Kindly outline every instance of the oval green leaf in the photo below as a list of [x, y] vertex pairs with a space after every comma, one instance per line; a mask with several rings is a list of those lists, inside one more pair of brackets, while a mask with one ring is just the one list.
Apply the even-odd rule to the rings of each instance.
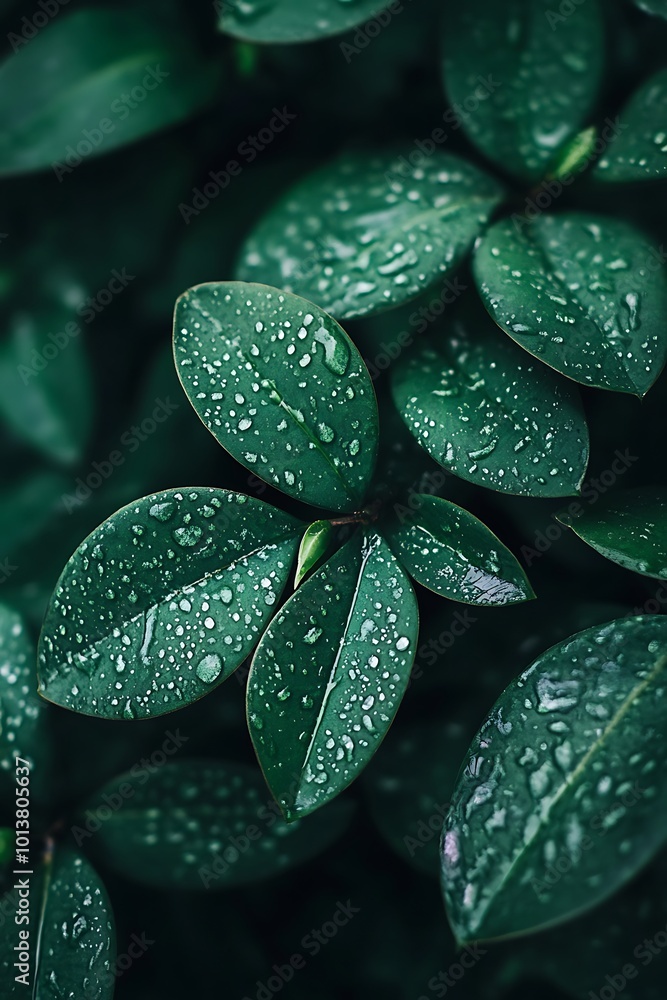
[[[388, 0], [356, 0], [352, 3], [347, 0], [313, 0], [306, 6], [302, 0], [223, 0], [214, 5], [218, 11], [219, 18], [218, 23], [219, 30], [240, 39], [255, 43], [288, 44], [307, 42], [329, 37], [349, 30], [371, 19], [375, 21], [379, 11], [390, 5]], [[341, 50], [345, 55], [345, 43], [341, 43]]]
[[644, 396], [660, 374], [667, 356], [667, 329], [663, 320], [667, 310], [667, 282], [662, 254], [648, 243], [642, 233], [626, 223], [606, 217], [580, 213], [567, 213], [556, 216], [543, 215], [530, 222], [516, 216], [493, 225], [478, 246], [474, 260], [475, 279], [486, 306], [495, 321], [524, 349], [569, 378], [586, 385]]
[[196, 285], [177, 299], [174, 323], [174, 351], [176, 367], [185, 392], [200, 418], [222, 446], [249, 470], [287, 494], [314, 505], [334, 510], [354, 510], [361, 505], [374, 469], [378, 435], [377, 405], [370, 377], [358, 350], [335, 320], [307, 300], [266, 286], [235, 281]]
[[572, 495], [580, 488], [588, 460], [588, 430], [577, 390], [532, 360], [498, 333], [480, 309], [479, 316], [455, 324], [431, 346], [421, 347], [392, 372], [392, 388], [395, 404], [412, 433], [434, 460], [461, 478], [498, 491], [529, 496], [551, 497]]
[[333, 529], [330, 521], [320, 520], [309, 525], [304, 534], [301, 541], [298, 554], [294, 585], [295, 591], [305, 578], [326, 556], [333, 536]]
[[277, 285], [315, 302], [339, 319], [358, 317], [400, 305], [413, 298], [459, 266], [504, 194], [495, 180], [459, 158], [436, 151], [427, 159], [415, 156], [415, 149], [405, 148], [378, 154], [346, 154], [297, 183], [258, 224], [243, 247], [237, 277]]
[[466, 510], [444, 499], [430, 495], [416, 494], [411, 497], [410, 509], [401, 507], [396, 516], [384, 526], [385, 535], [399, 560], [417, 582], [443, 596], [464, 603], [499, 607], [531, 599], [535, 596], [528, 580], [516, 558], [483, 523]]
[[667, 178], [667, 69], [663, 69], [647, 79], [631, 97], [618, 116], [623, 127], [611, 140], [596, 167], [594, 176], [601, 181], [626, 182]]
[[542, 177], [561, 147], [577, 133], [594, 107], [602, 76], [604, 25], [598, 0], [589, 0], [563, 14], [551, 0], [509, 0], [501, 5], [494, 0], [471, 0], [452, 7], [444, 20], [444, 84], [454, 111], [470, 139], [481, 151], [502, 168], [528, 181]]
[[586, 630], [549, 649], [503, 692], [472, 744], [454, 794], [442, 846], [442, 877], [450, 922], [459, 942], [518, 934], [566, 920], [604, 900], [648, 862], [667, 839], [667, 746], [663, 737], [667, 720], [667, 620], [662, 615], [621, 619]]
[[248, 680], [247, 695], [248, 724], [257, 755], [270, 788], [288, 821], [315, 811], [346, 788], [368, 763], [389, 728], [408, 683], [417, 641], [418, 607], [410, 582], [382, 536], [370, 530], [357, 533], [292, 596], [267, 630], [254, 656]]
[[[98, 1000], [111, 1000], [114, 994], [116, 945], [113, 913], [103, 882], [86, 859], [70, 850], [57, 848], [54, 855], [49, 853], [36, 873], [28, 875], [30, 910], [30, 923], [14, 926], [14, 918], [0, 937], [0, 992], [4, 1000], [17, 1000], [28, 997], [45, 997], [72, 998], [94, 997]], [[20, 927], [29, 931], [28, 947], [29, 967], [24, 979], [15, 978], [25, 971], [16, 967]], [[27, 912], [19, 907], [21, 898], [15, 889], [6, 893], [1, 902], [3, 918]]]
[[0, 176], [52, 167], [58, 181], [63, 183], [86, 158], [105, 153], [187, 118], [211, 100], [219, 72], [207, 65], [189, 43], [186, 33], [145, 13], [92, 8], [61, 15], [0, 64], [0, 117], [4, 123], [0, 139]]
[[[259, 769], [236, 763], [200, 760], [188, 760], [167, 764], [149, 776], [146, 771], [136, 769], [110, 782], [88, 801], [75, 829], [80, 837], [94, 836], [92, 843], [101, 858], [125, 876], [150, 885], [170, 889], [222, 889], [275, 876], [320, 854], [344, 832], [352, 813], [352, 803], [336, 802], [319, 816], [288, 824], [269, 795]], [[108, 801], [119, 803], [109, 817]]]
[[210, 488], [186, 488], [153, 494], [124, 507], [92, 532], [76, 551], [62, 573], [47, 612], [39, 645], [40, 693], [49, 700], [80, 713], [114, 719], [147, 718], [176, 710], [202, 697], [231, 675], [253, 648], [266, 625], [286, 583], [304, 524], [271, 506], [241, 494]]
[[667, 580], [667, 490], [642, 488], [614, 492], [600, 498], [595, 505], [586, 509], [574, 521], [564, 518], [558, 518], [566, 524], [585, 542], [606, 558], [630, 570], [656, 579]]

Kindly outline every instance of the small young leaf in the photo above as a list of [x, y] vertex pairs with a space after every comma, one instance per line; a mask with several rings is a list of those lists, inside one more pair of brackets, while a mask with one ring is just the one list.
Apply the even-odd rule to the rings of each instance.
[[562, 921], [596, 905], [637, 873], [667, 840], [667, 746], [663, 737], [667, 720], [667, 619], [659, 615], [621, 619], [585, 630], [546, 651], [503, 692], [474, 741], [455, 790], [442, 847], [442, 876], [449, 918], [459, 942], [519, 934]]
[[551, 171], [551, 177], [557, 179], [566, 179], [574, 172], [584, 168], [594, 155], [595, 144], [597, 137], [597, 129], [594, 125], [581, 132], [564, 147], [556, 163]]
[[323, 560], [327, 553], [333, 534], [333, 529], [331, 523], [325, 520], [320, 520], [309, 525], [304, 534], [301, 541], [298, 554], [294, 585], [295, 591], [309, 573]]
[[291, 496], [314, 505], [334, 510], [354, 510], [361, 504], [374, 469], [378, 435], [377, 403], [369, 374], [356, 347], [335, 320], [309, 301], [267, 286], [233, 281], [195, 286], [177, 300], [174, 323], [174, 351], [177, 370], [187, 396], [205, 425], [222, 445], [249, 470]]
[[62, 573], [46, 615], [39, 646], [40, 693], [49, 700], [80, 713], [115, 719], [147, 718], [175, 710], [197, 700], [230, 676], [252, 649], [271, 616], [288, 577], [304, 524], [271, 506], [241, 494], [210, 488], [181, 488], [154, 494], [124, 507], [92, 532], [76, 551]]
[[391, 6], [389, 0], [358, 0], [352, 3], [341, 0], [312, 0], [308, 5], [301, 0], [236, 0], [223, 0], [214, 5], [219, 12], [218, 29], [237, 38], [257, 43], [280, 44], [290, 44], [317, 40], [345, 32], [371, 19], [375, 21], [379, 12], [387, 6]]
[[658, 579], [667, 580], [667, 492], [663, 489], [642, 489], [616, 491], [600, 498], [595, 505], [586, 510], [574, 521], [564, 518], [558, 518], [568, 526], [584, 541], [606, 558], [632, 571]]
[[264, 634], [253, 660], [246, 689], [249, 730], [266, 780], [288, 821], [315, 811], [347, 787], [370, 760], [387, 731], [407, 687], [415, 653], [418, 627], [418, 608], [410, 582], [383, 538], [373, 531], [358, 532], [292, 596]]
[[[201, 760], [187, 760], [167, 764], [152, 774], [129, 772], [112, 781], [88, 801], [80, 820], [81, 837], [95, 829], [93, 845], [101, 858], [125, 876], [150, 885], [171, 889], [222, 889], [275, 876], [320, 854], [341, 835], [351, 820], [352, 803], [336, 802], [319, 816], [289, 824], [281, 817], [276, 803], [269, 797], [259, 769], [240, 764]], [[118, 803], [109, 817], [108, 802]]]
[[622, 221], [581, 213], [566, 213], [555, 216], [544, 215], [531, 222], [517, 218], [496, 223], [478, 245], [474, 260], [475, 279], [486, 306], [493, 318], [518, 344], [552, 368], [586, 385], [644, 396], [662, 371], [667, 355], [667, 329], [663, 320], [667, 310], [667, 278], [659, 252], [650, 246], [641, 232]]
[[647, 79], [631, 97], [620, 113], [619, 118], [624, 126], [611, 140], [595, 169], [595, 178], [601, 181], [627, 182], [667, 178], [667, 129], [665, 122], [667, 115], [667, 69], [662, 69]]
[[[70, 850], [57, 848], [54, 855], [49, 854], [39, 869], [29, 877], [30, 894], [29, 956], [29, 971], [25, 980], [18, 980], [17, 960], [18, 930], [15, 937], [5, 928], [0, 938], [0, 993], [4, 1000], [18, 1000], [27, 996], [72, 998], [94, 997], [98, 1000], [112, 1000], [115, 982], [114, 969], [116, 949], [113, 915], [104, 885], [86, 859]], [[1, 901], [3, 918], [27, 911], [19, 908], [21, 897], [16, 890], [9, 890]]]
[[[60, 309], [37, 309], [34, 314], [16, 313], [11, 316], [9, 334], [0, 347], [0, 414], [15, 433], [47, 456], [69, 466], [82, 458], [91, 430], [93, 403], [92, 374], [80, 326], [72, 320], [72, 314]], [[77, 329], [74, 335], [69, 334], [70, 329]]]
[[598, 0], [589, 0], [563, 15], [551, 0], [508, 0], [500, 5], [496, 0], [470, 0], [453, 6], [444, 20], [444, 80], [447, 93], [465, 131], [479, 149], [502, 168], [522, 178], [536, 180], [543, 176], [558, 150], [580, 129], [596, 101], [602, 73], [604, 27]]
[[447, 336], [439, 336], [433, 347], [423, 346], [393, 371], [392, 388], [395, 403], [410, 431], [430, 455], [445, 468], [468, 481], [503, 492], [531, 496], [549, 497], [570, 495], [579, 489], [588, 462], [588, 430], [577, 391], [503, 338], [480, 309], [480, 322], [469, 318], [452, 326]]
[[443, 596], [464, 603], [497, 607], [529, 600], [535, 596], [528, 580], [516, 558], [483, 523], [467, 511], [444, 499], [426, 495], [414, 495], [410, 508], [383, 527], [385, 534], [399, 560], [417, 582]]
[[408, 301], [458, 267], [504, 194], [496, 181], [463, 160], [437, 151], [416, 166], [406, 157], [415, 150], [397, 149], [381, 154], [346, 154], [298, 182], [257, 225], [243, 248], [237, 277], [277, 285], [315, 302], [341, 320], [379, 312]]
[[59, 181], [63, 181], [89, 156], [105, 153], [186, 118], [211, 100], [211, 90], [219, 73], [204, 63], [181, 32], [175, 32], [150, 15], [133, 11], [87, 8], [60, 16], [0, 64], [0, 117], [4, 123], [0, 139], [0, 175], [20, 173], [52, 167]]

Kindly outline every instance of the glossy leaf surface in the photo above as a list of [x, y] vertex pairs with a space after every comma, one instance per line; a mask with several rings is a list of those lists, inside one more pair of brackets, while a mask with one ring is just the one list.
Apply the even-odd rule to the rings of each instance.
[[446, 469], [471, 482], [504, 492], [532, 496], [567, 496], [578, 491], [588, 462], [588, 431], [577, 391], [502, 338], [482, 313], [480, 317], [451, 326], [429, 346], [419, 348], [393, 371], [392, 391], [396, 405], [409, 429], [429, 454]]
[[361, 504], [374, 468], [378, 432], [376, 400], [369, 374], [356, 347], [335, 320], [308, 301], [268, 286], [238, 282], [224, 282], [194, 286], [177, 300], [174, 324], [174, 348], [177, 371], [191, 404], [216, 439], [247, 469], [288, 494], [311, 504], [335, 510], [354, 510]]
[[503, 692], [472, 744], [453, 797], [442, 848], [442, 877], [450, 922], [459, 941], [521, 934], [565, 919], [600, 902], [628, 880], [664, 845], [667, 834], [667, 751], [663, 737], [667, 718], [667, 620], [662, 615], [621, 619], [588, 629], [547, 650]]
[[331, 523], [325, 519], [311, 523], [304, 533], [299, 548], [295, 575], [294, 590], [298, 587], [303, 580], [325, 557], [332, 539], [333, 531]]
[[264, 775], [286, 818], [291, 819], [314, 811], [336, 796], [359, 775], [385, 736], [408, 684], [418, 631], [418, 610], [411, 584], [383, 537], [371, 530], [357, 533], [290, 598], [265, 633], [255, 655], [248, 680], [247, 709], [250, 732]]
[[[627, 182], [667, 178], [667, 132], [665, 126], [667, 111], [667, 70], [663, 69], [653, 75], [640, 86], [620, 112], [619, 118], [624, 127], [610, 142], [596, 167], [595, 175], [600, 181]], [[663, 16], [667, 17], [667, 6]]]
[[407, 157], [414, 149], [395, 149], [381, 154], [346, 154], [298, 182], [258, 224], [244, 245], [237, 271], [239, 278], [277, 285], [313, 301], [339, 319], [362, 316], [393, 307], [411, 299], [455, 269], [467, 253], [503, 195], [498, 182], [462, 159], [437, 151], [416, 166]]
[[667, 579], [667, 492], [663, 490], [639, 489], [618, 491], [601, 497], [596, 504], [584, 510], [583, 514], [574, 520], [565, 521], [579, 537], [606, 558], [634, 572], [659, 579]]
[[603, 24], [598, 0], [589, 0], [563, 13], [549, 0], [511, 0], [500, 5], [494, 0], [471, 0], [451, 8], [443, 20], [444, 76], [446, 91], [466, 133], [478, 148], [500, 167], [524, 179], [540, 179], [559, 150], [584, 123], [595, 102], [601, 78], [603, 50]]
[[[57, 848], [34, 873], [29, 876], [30, 923], [15, 926], [13, 914], [19, 915], [19, 894], [11, 890], [2, 898], [3, 915], [10, 916], [11, 922], [0, 937], [0, 984], [3, 1000], [17, 1000], [24, 997], [47, 998], [94, 997], [98, 1000], [111, 1000], [114, 993], [116, 948], [113, 915], [104, 885], [88, 861], [70, 850]], [[25, 979], [17, 982], [16, 977], [21, 972], [14, 965], [18, 958], [19, 929], [29, 930], [29, 970]]]
[[517, 559], [480, 520], [464, 509], [442, 498], [420, 494], [413, 497], [410, 510], [403, 511], [385, 527], [387, 537], [397, 557], [411, 576], [419, 583], [445, 597], [466, 603], [499, 607], [531, 599], [534, 595], [530, 584]]
[[526, 350], [561, 373], [583, 384], [644, 396], [659, 375], [667, 358], [667, 332], [663, 319], [667, 309], [667, 280], [661, 256], [633, 226], [619, 220], [581, 213], [540, 216], [533, 222], [503, 220], [492, 227], [478, 246], [474, 261], [475, 280], [488, 310], [498, 324]]
[[80, 713], [116, 719], [144, 718], [175, 710], [197, 700], [230, 675], [253, 648], [270, 617], [287, 580], [303, 526], [299, 521], [264, 503], [241, 494], [209, 488], [187, 488], [150, 495], [123, 508], [96, 529], [76, 551], [63, 571], [47, 612], [39, 647], [40, 691], [45, 698]]

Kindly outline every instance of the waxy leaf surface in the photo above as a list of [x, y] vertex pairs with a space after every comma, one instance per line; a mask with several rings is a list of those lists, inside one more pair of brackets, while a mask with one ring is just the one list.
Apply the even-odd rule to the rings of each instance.
[[[663, 69], [647, 79], [632, 96], [618, 116], [624, 127], [610, 142], [596, 166], [595, 175], [600, 181], [627, 182], [667, 178], [667, 69]], [[663, 16], [667, 16], [667, 5]]]
[[614, 492], [601, 497], [596, 504], [584, 510], [582, 515], [573, 520], [561, 519], [584, 541], [606, 558], [634, 572], [659, 579], [667, 579], [667, 490], [641, 488]]
[[393, 370], [392, 388], [394, 401], [408, 428], [435, 461], [461, 478], [503, 492], [531, 496], [566, 496], [578, 491], [588, 462], [588, 432], [578, 392], [504, 339], [481, 312], [480, 318], [454, 324], [428, 346], [420, 347]]
[[313, 304], [297, 296], [262, 285], [240, 282], [202, 284], [185, 292], [177, 301], [174, 324], [174, 351], [177, 371], [189, 400], [208, 429], [233, 456], [255, 474], [295, 498], [333, 510], [354, 510], [361, 504], [373, 472], [378, 438], [377, 404], [370, 377], [359, 352], [337, 322]]
[[495, 224], [478, 245], [474, 260], [475, 279], [486, 306], [495, 321], [526, 350], [551, 367], [582, 384], [644, 396], [659, 375], [667, 358], [667, 279], [661, 254], [647, 242], [643, 234], [623, 221], [581, 213], [566, 213], [552, 216], [542, 215], [530, 223], [516, 217]]
[[358, 317], [401, 305], [453, 271], [462, 261], [503, 195], [499, 183], [462, 159], [438, 151], [414, 165], [407, 157], [415, 152], [414, 148], [388, 150], [383, 154], [347, 154], [298, 182], [258, 224], [244, 245], [236, 275], [242, 279], [270, 283], [311, 299], [339, 319]]
[[250, 733], [267, 782], [288, 820], [314, 811], [347, 787], [367, 764], [389, 728], [408, 683], [415, 652], [418, 627], [418, 608], [410, 582], [382, 536], [370, 530], [357, 533], [290, 598], [264, 635], [252, 662], [247, 691], [247, 708]]
[[471, 0], [451, 7], [443, 19], [444, 79], [447, 95], [465, 131], [478, 148], [502, 168], [526, 180], [542, 177], [561, 147], [581, 128], [595, 103], [602, 71], [604, 25], [598, 0], [588, 0], [562, 14], [552, 0]]
[[[9, 890], [2, 899], [2, 912], [11, 922], [0, 937], [0, 992], [4, 1000], [32, 997], [36, 999], [93, 997], [97, 1000], [112, 1000], [115, 983], [116, 942], [113, 915], [105, 887], [96, 872], [85, 858], [67, 849], [56, 848], [33, 874], [27, 876], [29, 887], [29, 972], [26, 980], [17, 981], [17, 951], [19, 927], [14, 926], [14, 916], [27, 911], [19, 908], [18, 890]], [[8, 927], [14, 928], [15, 934], [9, 932]]]
[[516, 558], [481, 521], [462, 508], [442, 498], [426, 495], [413, 495], [411, 506], [385, 525], [385, 534], [400, 562], [417, 582], [445, 597], [465, 603], [498, 607], [527, 600], [534, 596], [528, 580]]
[[232, 673], [253, 648], [273, 612], [287, 580], [303, 526], [299, 521], [264, 503], [241, 494], [210, 488], [186, 488], [153, 494], [124, 507], [96, 529], [78, 548], [65, 568], [54, 593], [44, 622], [39, 649], [40, 691], [45, 698], [80, 713], [116, 719], [146, 718], [181, 708], [203, 696]]
[[472, 744], [455, 790], [442, 844], [442, 878], [450, 923], [459, 941], [492, 938], [523, 933], [565, 920], [596, 905], [638, 872], [667, 840], [667, 750], [664, 734], [667, 723], [667, 619], [657, 615], [621, 619], [585, 630], [546, 651], [502, 693]]

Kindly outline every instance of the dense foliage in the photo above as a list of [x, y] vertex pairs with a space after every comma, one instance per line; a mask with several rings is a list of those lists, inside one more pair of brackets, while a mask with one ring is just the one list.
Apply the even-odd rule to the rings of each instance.
[[667, 481], [664, 465], [667, 339], [667, 280], [663, 234], [667, 219], [667, 5], [659, 0], [418, 0], [226, 0], [197, 7], [156, 3], [72, 6], [48, 0], [31, 7], [0, 3], [8, 47], [0, 67], [1, 236], [0, 443], [6, 477], [0, 491], [0, 991], [3, 997], [102, 998], [194, 995], [423, 998], [578, 997], [663, 1000], [666, 944], [667, 754]]

